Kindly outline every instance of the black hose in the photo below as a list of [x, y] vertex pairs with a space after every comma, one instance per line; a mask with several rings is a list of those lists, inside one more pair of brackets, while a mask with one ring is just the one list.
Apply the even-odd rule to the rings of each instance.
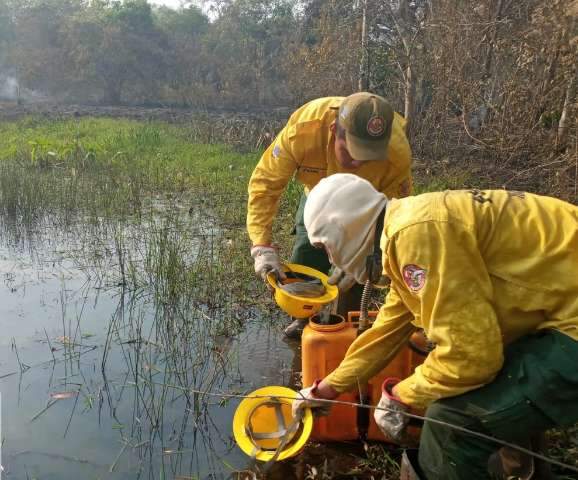
[[360, 314], [357, 335], [358, 336], [370, 327], [368, 311], [368, 304], [372, 286], [368, 279], [365, 283], [361, 299], [360, 308]]

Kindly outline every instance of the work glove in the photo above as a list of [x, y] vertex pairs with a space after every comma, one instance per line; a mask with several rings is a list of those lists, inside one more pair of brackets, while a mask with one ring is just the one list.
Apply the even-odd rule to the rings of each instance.
[[286, 278], [278, 255], [278, 250], [272, 246], [258, 245], [251, 248], [251, 255], [254, 260], [254, 267], [256, 274], [260, 276], [265, 281], [268, 273], [275, 272], [279, 280], [283, 280]]
[[336, 267], [335, 267], [332, 273], [328, 279], [328, 284], [333, 285], [337, 285], [339, 293], [344, 293], [351, 289], [357, 282], [353, 276]]
[[383, 382], [382, 389], [382, 395], [380, 400], [374, 413], [374, 418], [376, 423], [382, 432], [396, 442], [400, 443], [403, 441], [405, 432], [409, 419], [404, 413], [409, 411], [409, 407], [405, 404], [397, 397], [393, 395], [392, 391], [394, 386], [399, 383], [399, 379], [395, 378], [388, 378]]
[[330, 412], [331, 404], [316, 398], [315, 395], [318, 386], [321, 380], [315, 380], [312, 386], [302, 389], [298, 394], [292, 405], [292, 413], [294, 417], [302, 414], [302, 409], [311, 408], [315, 416], [327, 416]]

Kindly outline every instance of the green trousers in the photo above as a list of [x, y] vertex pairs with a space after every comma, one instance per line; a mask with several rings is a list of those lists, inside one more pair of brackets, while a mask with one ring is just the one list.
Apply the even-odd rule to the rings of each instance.
[[[531, 435], [554, 427], [569, 426], [578, 422], [578, 342], [558, 331], [546, 330], [535, 335], [524, 337], [506, 347], [504, 366], [494, 381], [486, 386], [459, 396], [434, 402], [427, 411], [425, 416], [487, 434], [508, 442], [525, 444]], [[421, 434], [419, 457], [419, 464], [428, 480], [489, 479], [487, 464], [489, 456], [502, 446], [446, 427], [426, 421]]]
[[[300, 200], [299, 206], [295, 216], [295, 241], [291, 258], [291, 263], [301, 264], [315, 269], [327, 274], [331, 268], [331, 264], [324, 249], [320, 248], [315, 248], [309, 241], [307, 231], [304, 224], [303, 215], [307, 195], [303, 194]], [[359, 311], [360, 307], [361, 296], [363, 291], [363, 286], [357, 284], [347, 292], [340, 294], [338, 304], [337, 313], [346, 318], [349, 311]]]

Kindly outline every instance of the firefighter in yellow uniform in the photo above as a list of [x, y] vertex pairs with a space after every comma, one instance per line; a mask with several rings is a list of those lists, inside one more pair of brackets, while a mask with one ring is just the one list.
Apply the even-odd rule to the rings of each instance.
[[[375, 419], [385, 433], [400, 439], [408, 419], [402, 414], [410, 408], [427, 409], [427, 416], [515, 443], [524, 443], [531, 434], [578, 422], [578, 208], [561, 200], [520, 192], [471, 190], [429, 193], [398, 200], [388, 200], [366, 181], [351, 175], [335, 175], [320, 182], [310, 193], [303, 215], [311, 243], [326, 250], [336, 264], [361, 282], [367, 279], [366, 257], [374, 251], [374, 235], [381, 235], [382, 273], [391, 280], [390, 290], [373, 326], [354, 341], [339, 367], [315, 387], [302, 389], [303, 400], [294, 403], [295, 410], [305, 405], [316, 407], [316, 398], [330, 399], [363, 383], [383, 369], [416, 327], [423, 328], [436, 347], [413, 375], [401, 381], [387, 380], [380, 404], [386, 411], [376, 410]], [[419, 463], [427, 479], [489, 478], [488, 465], [500, 479], [512, 475], [494, 443], [427, 421], [421, 435]], [[382, 211], [385, 215], [383, 232], [376, 232], [376, 221]], [[527, 472], [514, 474], [524, 479], [532, 466], [517, 465]]]
[[[307, 103], [292, 114], [287, 124], [262, 156], [251, 177], [248, 188], [247, 227], [252, 246], [251, 254], [254, 259], [256, 273], [263, 277], [270, 271], [275, 271], [282, 276], [278, 251], [272, 239], [272, 224], [277, 213], [280, 197], [293, 177], [305, 187], [295, 219], [296, 240], [290, 262], [306, 265], [327, 273], [332, 265], [324, 252], [313, 248], [309, 242], [303, 220], [303, 210], [307, 193], [323, 178], [335, 173], [346, 172], [353, 173], [368, 180], [376, 189], [391, 198], [399, 198], [409, 195], [412, 187], [411, 168], [411, 152], [405, 132], [405, 120], [391, 108], [387, 101], [380, 96], [365, 92], [361, 92], [345, 97], [320, 98]], [[353, 279], [339, 271], [334, 271], [331, 277], [331, 283], [338, 284], [341, 292], [339, 310], [358, 309], [361, 286], [354, 287], [349, 297], [343, 294], [355, 284]], [[289, 337], [298, 337], [305, 322], [297, 320], [285, 330]]]

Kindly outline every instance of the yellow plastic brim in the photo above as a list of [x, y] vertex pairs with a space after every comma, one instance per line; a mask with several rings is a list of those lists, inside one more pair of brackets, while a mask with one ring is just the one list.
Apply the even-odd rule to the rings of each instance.
[[[328, 278], [325, 274], [307, 266], [296, 264], [286, 264], [284, 266], [286, 271], [290, 271], [307, 275], [319, 279], [322, 283], [325, 289], [325, 293], [318, 297], [304, 297], [293, 295], [278, 287], [276, 276], [272, 273], [267, 274], [267, 281], [275, 291], [275, 299], [279, 307], [292, 316], [303, 318], [310, 316], [318, 312], [322, 306], [332, 302], [338, 297], [338, 290], [337, 286], [328, 284]], [[308, 312], [304, 311], [299, 315], [303, 303], [313, 307], [313, 311]]]
[[271, 420], [269, 431], [275, 433], [278, 429], [278, 425], [271, 413], [265, 410], [262, 416], [255, 421], [254, 412], [260, 407], [264, 407], [272, 401], [277, 400], [281, 403], [286, 426], [292, 421], [291, 411], [292, 399], [296, 398], [298, 393], [288, 388], [279, 386], [272, 386], [259, 389], [247, 395], [258, 398], [244, 398], [237, 408], [233, 421], [233, 431], [235, 440], [243, 452], [249, 456], [264, 462], [271, 460], [276, 456], [276, 460], [283, 460], [296, 455], [302, 450], [309, 438], [313, 427], [313, 416], [310, 409], [305, 410], [298, 433], [298, 437], [291, 440], [283, 450], [276, 455], [276, 449], [282, 441], [278, 439], [259, 440], [258, 446], [247, 432], [248, 422], [253, 417], [252, 429], [262, 433], [267, 433], [267, 420]]

